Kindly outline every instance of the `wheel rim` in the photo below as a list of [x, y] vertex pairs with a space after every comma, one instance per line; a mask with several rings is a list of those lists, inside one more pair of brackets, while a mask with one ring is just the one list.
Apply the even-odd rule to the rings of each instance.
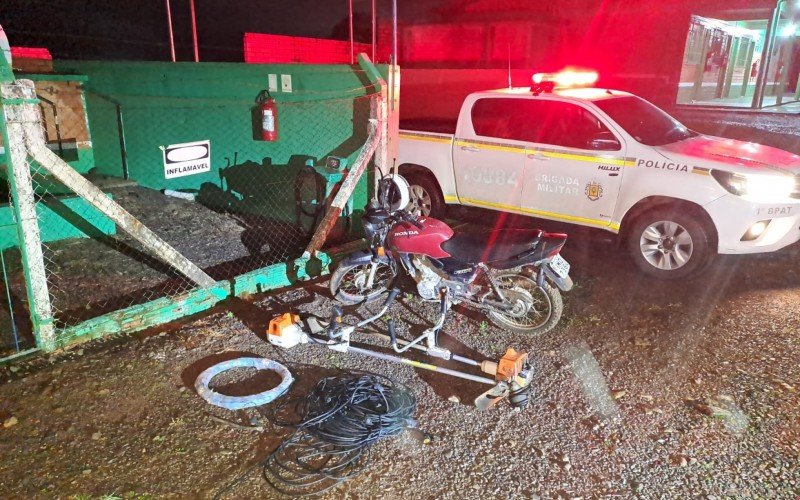
[[640, 238], [640, 249], [643, 256], [648, 263], [660, 270], [674, 270], [682, 267], [688, 263], [692, 255], [694, 247], [691, 236], [685, 227], [673, 221], [657, 221], [645, 228]]
[[367, 282], [371, 268], [371, 264], [365, 264], [354, 267], [345, 272], [338, 289], [343, 293], [350, 296], [357, 297], [368, 296], [377, 292], [381, 292], [386, 289], [389, 282], [393, 278], [393, 273], [390, 266], [384, 263], [378, 263], [374, 275], [372, 286], [368, 288]]
[[419, 216], [429, 216], [432, 208], [432, 200], [430, 195], [421, 185], [411, 185], [409, 189], [409, 203], [407, 209], [413, 214]]
[[512, 311], [492, 312], [500, 321], [512, 327], [529, 330], [537, 329], [545, 325], [550, 319], [552, 315], [552, 301], [546, 292], [532, 280], [523, 276], [516, 275], [514, 276], [503, 276], [496, 278], [496, 282], [506, 295], [506, 299], [512, 302], [513, 306]]

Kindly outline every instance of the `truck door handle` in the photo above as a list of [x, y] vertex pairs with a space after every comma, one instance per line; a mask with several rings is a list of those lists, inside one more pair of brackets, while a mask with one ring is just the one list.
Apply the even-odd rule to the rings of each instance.
[[532, 154], [527, 154], [527, 158], [532, 159], [546, 161], [550, 159], [551, 158], [541, 153], [530, 153]]
[[463, 151], [476, 152], [480, 151], [479, 148], [471, 146], [462, 146], [459, 148]]

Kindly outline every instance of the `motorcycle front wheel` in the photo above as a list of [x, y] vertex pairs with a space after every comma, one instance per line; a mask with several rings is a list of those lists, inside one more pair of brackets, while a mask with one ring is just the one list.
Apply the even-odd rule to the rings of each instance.
[[508, 310], [491, 309], [488, 314], [489, 319], [496, 325], [520, 333], [538, 335], [544, 334], [556, 326], [560, 319], [563, 311], [563, 302], [560, 291], [546, 281], [540, 286], [530, 277], [515, 273], [504, 273], [493, 278], [512, 307]]
[[[396, 276], [396, 271], [390, 262], [369, 262], [364, 264], [346, 265], [340, 265], [332, 275], [329, 286], [332, 295], [340, 302], [346, 305], [352, 305], [371, 302], [376, 300], [389, 289]], [[373, 276], [370, 282], [370, 275]]]

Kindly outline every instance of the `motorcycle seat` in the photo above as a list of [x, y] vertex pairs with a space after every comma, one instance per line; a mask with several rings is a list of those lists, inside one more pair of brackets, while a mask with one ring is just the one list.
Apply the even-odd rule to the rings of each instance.
[[485, 263], [490, 265], [494, 262], [509, 261], [531, 251], [536, 247], [543, 232], [538, 229], [496, 229], [473, 232], [458, 233], [441, 245], [442, 249], [456, 259], [467, 264]]

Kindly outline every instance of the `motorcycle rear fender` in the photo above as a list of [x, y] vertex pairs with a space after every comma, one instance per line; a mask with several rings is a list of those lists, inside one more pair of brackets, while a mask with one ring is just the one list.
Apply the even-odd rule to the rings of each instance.
[[544, 273], [547, 278], [558, 286], [558, 288], [565, 292], [570, 291], [573, 287], [573, 282], [570, 276], [567, 276], [563, 278], [559, 276], [551, 269], [547, 263], [543, 263], [542, 269]]
[[544, 233], [541, 238], [539, 243], [537, 246], [535, 256], [538, 259], [536, 260], [553, 256], [555, 253], [559, 253], [563, 247], [567, 239], [567, 235], [562, 233]]

